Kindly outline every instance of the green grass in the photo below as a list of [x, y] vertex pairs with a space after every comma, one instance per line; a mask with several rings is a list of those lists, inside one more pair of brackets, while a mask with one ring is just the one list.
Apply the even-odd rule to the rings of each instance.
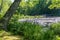
[[29, 18], [33, 19], [34, 18], [40, 18], [44, 16], [20, 16], [21, 18], [20, 19], [24, 18], [28, 19]]
[[23, 14], [19, 15], [21, 14], [17, 15], [16, 14], [12, 17], [17, 17], [19, 19], [27, 19], [31, 18], [29, 19], [38, 18], [42, 18], [44, 16], [38, 15], [34, 16], [24, 15]]
[[[34, 23], [32, 24], [32, 23], [27, 23], [27, 22], [20, 23], [15, 21], [14, 23], [11, 23], [8, 25], [8, 30], [13, 33], [14, 35], [22, 35], [24, 37], [24, 40], [52, 40], [55, 39], [55, 37], [56, 35], [54, 34], [54, 30], [53, 29], [48, 29], [47, 27], [45, 31], [44, 28], [42, 28], [43, 26], [37, 24], [35, 24]], [[47, 29], [48, 29], [48, 30]]]

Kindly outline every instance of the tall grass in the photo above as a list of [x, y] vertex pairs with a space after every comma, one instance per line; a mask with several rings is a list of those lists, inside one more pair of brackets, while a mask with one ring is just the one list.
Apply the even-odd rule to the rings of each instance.
[[9, 31], [16, 35], [19, 35], [24, 37], [24, 40], [58, 40], [59, 38], [57, 37], [60, 37], [55, 35], [60, 35], [60, 23], [56, 24], [52, 24], [49, 29], [47, 25], [47, 27], [44, 27], [41, 25], [36, 24], [32, 23], [25, 22], [21, 23], [17, 21], [18, 17], [14, 17], [14, 20], [13, 17], [9, 24], [7, 28], [8, 30]]
[[24, 36], [24, 40], [54, 40], [52, 39], [56, 40], [55, 39], [54, 31], [52, 29], [44, 28], [43, 27], [43, 26], [36, 24], [29, 23], [25, 22], [21, 23], [17, 22], [11, 22], [8, 26], [8, 30], [16, 35], [17, 33], [17, 35], [21, 35]]
[[51, 25], [51, 28], [55, 31], [53, 32], [57, 35], [60, 35], [60, 23], [55, 23]]

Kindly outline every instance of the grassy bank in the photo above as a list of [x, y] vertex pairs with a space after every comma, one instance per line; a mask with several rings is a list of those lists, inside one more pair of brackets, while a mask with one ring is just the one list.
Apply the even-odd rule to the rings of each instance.
[[22, 38], [24, 37], [17, 35], [12, 35], [12, 33], [4, 31], [5, 30], [0, 30], [0, 40], [24, 40]]

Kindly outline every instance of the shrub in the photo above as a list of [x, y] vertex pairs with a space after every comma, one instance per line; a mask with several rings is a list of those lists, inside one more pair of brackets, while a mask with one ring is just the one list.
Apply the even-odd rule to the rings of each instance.
[[60, 23], [55, 23], [51, 25], [51, 28], [55, 31], [53, 32], [57, 35], [60, 35]]
[[55, 36], [53, 28], [51, 29], [50, 29], [46, 27], [46, 28], [40, 25], [36, 24], [32, 23], [34, 24], [26, 22], [21, 23], [17, 21], [17, 17], [16, 17], [12, 19], [9, 24], [7, 30], [8, 28], [8, 32], [9, 31], [16, 35], [20, 35], [24, 36], [24, 40], [55, 40]]
[[24, 40], [53, 40], [54, 36], [54, 34], [53, 30], [46, 28], [42, 28], [44, 27], [37, 24], [34, 24], [25, 22], [21, 23], [15, 21], [15, 22], [16, 23], [12, 22], [8, 25], [8, 29], [9, 31], [15, 33], [13, 34], [23, 35], [24, 36]]

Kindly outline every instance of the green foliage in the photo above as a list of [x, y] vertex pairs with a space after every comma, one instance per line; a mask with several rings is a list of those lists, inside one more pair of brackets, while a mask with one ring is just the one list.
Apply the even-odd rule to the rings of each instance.
[[11, 4], [11, 0], [0, 0], [0, 5], [1, 9], [0, 14], [0, 18], [4, 17], [3, 16], [9, 8]]
[[[11, 19], [10, 22], [9, 21], [8, 28], [7, 27], [8, 31], [12, 32], [13, 34], [20, 35], [24, 36], [24, 40], [55, 40], [56, 35], [60, 35], [60, 23], [57, 24], [53, 24], [51, 25], [51, 29], [48, 28], [42, 28], [44, 26], [38, 25], [38, 24], [34, 24], [34, 23], [27, 23], [27, 22], [23, 22], [23, 23], [18, 22], [18, 19], [20, 18], [20, 14], [17, 14], [15, 15], [15, 13]], [[43, 1], [42, 0], [34, 0], [32, 1], [32, 0], [29, 0], [29, 1], [23, 1], [21, 3], [17, 10], [16, 10], [16, 13], [22, 13], [25, 14], [25, 15], [28, 14], [28, 15], [39, 15], [39, 14], [44, 14], [44, 13], [47, 13], [48, 14], [53, 12], [54, 13], [53, 11], [57, 12], [55, 10], [57, 10], [57, 8], [60, 8], [60, 1], [58, 0], [56, 1], [56, 0], [51, 1], [51, 0], [43, 0]], [[0, 12], [0, 18], [3, 17], [3, 16], [6, 12], [8, 9], [10, 7], [11, 3], [9, 1], [6, 0], [3, 3], [3, 8], [2, 8], [2, 11]], [[56, 7], [56, 9], [53, 8]], [[34, 17], [31, 17], [31, 18], [34, 18]], [[25, 16], [23, 17], [24, 18]], [[0, 1], [1, 2], [1, 0]], [[57, 6], [57, 5], [59, 5]], [[1, 4], [1, 3], [0, 3]], [[1, 5], [0, 5], [1, 6]], [[53, 9], [53, 10], [52, 10]]]
[[51, 9], [53, 9], [55, 6], [58, 10], [60, 7], [60, 0], [52, 0], [52, 4], [48, 7]]
[[37, 24], [25, 22], [21, 23], [17, 21], [18, 16], [17, 18], [15, 15], [14, 19], [11, 20], [9, 24], [7, 30], [8, 28], [8, 32], [9, 31], [16, 35], [20, 35], [24, 36], [24, 40], [55, 40], [55, 38], [54, 31], [51, 29], [47, 28], [43, 28], [43, 26]]
[[60, 38], [57, 34], [56, 39], [56, 40], [60, 40]]
[[51, 27], [54, 31], [56, 35], [60, 35], [60, 23], [54, 23], [56, 24], [52, 24]]
[[[52, 14], [53, 15], [58, 13], [58, 11], [57, 11], [60, 7], [60, 1], [58, 0], [31, 0], [25, 1], [23, 0], [20, 5], [20, 7], [16, 10], [20, 13], [26, 15], [39, 15], [44, 14], [42, 15], [47, 14]], [[60, 14], [59, 13], [59, 15], [60, 15]]]

